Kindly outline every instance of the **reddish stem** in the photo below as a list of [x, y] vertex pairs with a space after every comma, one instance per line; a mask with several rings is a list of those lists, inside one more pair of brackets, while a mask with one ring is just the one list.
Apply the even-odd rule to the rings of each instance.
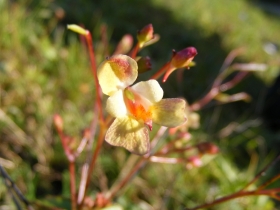
[[[265, 172], [280, 160], [280, 153], [277, 157], [276, 155], [276, 158], [272, 161], [264, 168], [254, 177], [254, 179], [249, 182], [242, 190], [244, 190], [250, 186], [252, 184], [257, 181], [260, 177], [265, 175]], [[263, 185], [267, 186], [267, 184], [265, 184], [261, 185], [258, 189], [262, 189], [265, 188], [261, 186], [265, 186]], [[279, 175], [275, 176], [278, 177], [278, 176]], [[268, 183], [270, 180], [267, 182]], [[270, 183], [272, 183], [271, 181]]]
[[101, 102], [102, 96], [101, 89], [99, 84], [97, 74], [97, 70], [95, 58], [94, 52], [92, 38], [91, 39], [91, 34], [88, 30], [86, 35], [86, 39], [88, 47], [89, 54], [91, 66], [92, 73], [94, 77], [96, 89], [96, 100], [98, 105], [99, 111], [99, 117], [101, 121], [104, 121], [102, 107], [102, 100]]
[[236, 198], [248, 196], [265, 195], [271, 196], [271, 191], [267, 190], [262, 190], [264, 191], [240, 191], [230, 195], [217, 199], [212, 202], [203, 204], [195, 207], [193, 208], [186, 208], [186, 210], [190, 210], [205, 209], [218, 204], [231, 200]]
[[159, 70], [150, 78], [152, 79], [157, 79], [165, 73], [170, 67], [170, 61], [168, 62]]
[[115, 189], [111, 192], [110, 193], [107, 197], [107, 201], [110, 201], [119, 191], [121, 189], [129, 182], [134, 175], [147, 161], [146, 159], [142, 158], [133, 168], [118, 185]]
[[224, 92], [225, 91], [230, 89], [243, 80], [249, 73], [250, 72], [239, 72], [233, 79], [221, 85], [220, 86], [220, 90]]
[[75, 161], [76, 157], [75, 156], [72, 152], [68, 146], [68, 144], [67, 139], [62, 130], [58, 130], [58, 132], [64, 151], [66, 156], [69, 162], [70, 183], [71, 203], [71, 209], [74, 210], [75, 210], [77, 206], [76, 205], [76, 194], [75, 177]]
[[218, 86], [213, 86], [212, 88], [203, 98], [191, 105], [190, 104], [190, 109], [191, 111], [195, 111], [199, 110], [207, 104], [216, 96], [220, 93], [218, 92], [223, 92], [228, 90], [232, 88], [240, 82], [247, 76], [249, 72], [239, 72], [233, 79], [223, 84], [219, 84], [217, 83]]
[[214, 97], [218, 95], [219, 91], [219, 88], [217, 87], [212, 88], [202, 99], [201, 99], [193, 104], [189, 107], [191, 111], [195, 111], [199, 110], [204, 106], [210, 102]]
[[[134, 165], [129, 172], [129, 173], [126, 174], [124, 178], [122, 178], [120, 182], [117, 183], [116, 187], [112, 187], [109, 192], [107, 197], [106, 198], [108, 202], [112, 199], [114, 198], [114, 197], [118, 192], [121, 189], [129, 182], [137, 171], [148, 161], [151, 154], [148, 153], [147, 155], [141, 157], [137, 164]], [[167, 128], [162, 126], [158, 131], [151, 143], [151, 148], [153, 149], [156, 145], [160, 139], [164, 134]], [[131, 155], [130, 157], [132, 157]]]
[[136, 44], [136, 45], [132, 50], [130, 54], [130, 57], [134, 59], [135, 59], [136, 56], [140, 49], [139, 43]]
[[[102, 124], [100, 127], [100, 131], [99, 135], [95, 149], [93, 153], [92, 159], [91, 159], [88, 171], [85, 185], [84, 190], [84, 194], [83, 192], [79, 192], [84, 195], [85, 195], [85, 191], [86, 192], [90, 181], [91, 175], [95, 166], [96, 162], [98, 156], [102, 145], [104, 140], [104, 133], [105, 133], [104, 129], [104, 125]], [[80, 207], [82, 205], [84, 198], [83, 196]]]
[[75, 163], [74, 161], [70, 161], [69, 164], [70, 181], [70, 185], [71, 199], [71, 208], [72, 210], [76, 210], [77, 209], [76, 196], [76, 190], [75, 173]]

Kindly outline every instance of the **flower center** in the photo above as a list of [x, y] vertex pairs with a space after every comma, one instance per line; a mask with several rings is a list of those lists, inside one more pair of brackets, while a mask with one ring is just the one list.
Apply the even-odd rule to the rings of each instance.
[[143, 120], [145, 124], [149, 127], [150, 130], [152, 130], [152, 122], [151, 117], [152, 119], [152, 114], [150, 110], [149, 109], [150, 105], [148, 101], [144, 98], [138, 94], [134, 92], [131, 88], [127, 87], [124, 91], [124, 101], [126, 105], [127, 109], [132, 116], [137, 120]]

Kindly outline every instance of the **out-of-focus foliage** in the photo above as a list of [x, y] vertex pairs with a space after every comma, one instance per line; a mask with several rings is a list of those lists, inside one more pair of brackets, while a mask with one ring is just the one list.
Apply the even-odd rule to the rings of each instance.
[[[112, 1], [45, 1], [10, 1], [0, 0], [0, 149], [0, 163], [4, 166], [28, 199], [41, 199], [47, 195], [69, 196], [69, 175], [66, 169], [67, 165], [60, 143], [53, 132], [51, 120], [54, 113], [58, 112], [64, 117], [66, 131], [71, 134], [77, 134], [89, 125], [91, 119], [94, 115], [92, 109], [94, 88], [86, 52], [76, 35], [65, 31], [65, 23], [83, 23], [93, 31], [98, 61], [104, 60], [104, 49], [100, 40], [100, 25], [106, 23], [108, 27], [108, 37], [113, 39], [109, 48], [113, 53], [114, 45], [121, 36], [129, 32], [135, 35], [137, 30], [148, 23], [153, 23], [156, 32], [162, 36], [160, 42], [148, 49], [143, 50], [142, 54], [147, 54], [155, 61], [154, 68], [158, 67], [170, 58], [172, 49], [180, 50], [190, 45], [196, 46], [199, 53], [195, 61], [197, 65], [191, 71], [185, 72], [183, 85], [179, 86], [171, 82], [165, 86], [167, 96], [181, 92], [192, 101], [202, 94], [216, 75], [225, 57], [231, 49], [243, 46], [246, 50], [241, 60], [267, 63], [270, 68], [268, 72], [259, 75], [264, 81], [254, 79], [239, 88], [253, 94], [253, 103], [249, 108], [241, 102], [236, 105], [227, 105], [223, 108], [218, 107], [201, 116], [203, 122], [201, 130], [193, 132], [193, 141], [215, 140], [222, 149], [222, 154], [201, 168], [194, 169], [189, 171], [182, 165], [175, 166], [171, 165], [149, 164], [116, 201], [127, 209], [148, 209], [152, 206], [156, 209], [181, 209], [186, 206], [193, 206], [239, 190], [254, 176], [258, 167], [258, 157], [262, 158], [262, 164], [266, 163], [274, 154], [265, 149], [266, 143], [259, 129], [253, 128], [259, 122], [249, 120], [253, 111], [244, 114], [244, 110], [255, 109], [263, 82], [271, 81], [278, 73], [279, 63], [279, 51], [268, 48], [273, 43], [280, 44], [280, 31], [279, 18], [264, 13], [262, 9], [256, 5], [244, 0], [228, 0], [223, 3], [219, 0], [203, 1], [180, 0], [172, 1], [155, 0], [149, 1], [128, 1], [124, 0]], [[106, 175], [110, 185], [116, 177], [127, 154], [122, 150], [105, 148], [108, 149], [102, 152], [97, 171], [93, 176], [92, 195], [102, 187], [98, 180]], [[212, 209], [273, 209], [273, 202], [266, 197], [251, 197], [234, 200]], [[0, 182], [0, 206], [12, 205], [2, 182]], [[224, 117], [219, 115], [224, 111], [229, 114]], [[238, 117], [238, 122], [226, 121]], [[230, 126], [218, 133], [225, 124]]]

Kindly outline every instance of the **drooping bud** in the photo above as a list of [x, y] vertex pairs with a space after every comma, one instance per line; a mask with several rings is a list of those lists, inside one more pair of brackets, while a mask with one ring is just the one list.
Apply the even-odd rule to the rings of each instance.
[[146, 42], [147, 42], [154, 38], [154, 34], [152, 33], [154, 33], [152, 24], [149, 24], [143, 28], [139, 31], [138, 32], [137, 37], [140, 49], [141, 48], [142, 48]]
[[56, 114], [53, 116], [53, 121], [56, 128], [59, 132], [62, 132], [63, 130], [63, 121], [60, 115]]
[[172, 66], [176, 68], [179, 68], [188, 67], [191, 62], [196, 54], [197, 56], [197, 52], [196, 48], [192, 47], [188, 47], [178, 52], [174, 51], [173, 52], [173, 56], [171, 62]]
[[88, 31], [83, 28], [79, 26], [74, 24], [69, 24], [71, 25], [67, 25], [67, 29], [71, 30], [82, 35], [87, 35], [88, 33]]
[[131, 49], [133, 45], [133, 37], [129, 34], [125, 34], [127, 35], [124, 35], [118, 44], [114, 53], [115, 54], [124, 54], [128, 53]]
[[163, 82], [165, 82], [171, 73], [175, 70], [179, 68], [189, 68], [191, 64], [192, 65], [193, 65], [192, 61], [195, 56], [197, 55], [197, 51], [196, 48], [192, 47], [189, 47], [177, 52], [174, 50], [173, 51], [173, 55], [170, 63], [171, 65], [169, 69], [165, 74], [163, 80]]
[[151, 60], [147, 55], [146, 57], [142, 57], [137, 61], [138, 67], [138, 73], [143, 73], [148, 71], [151, 70], [152, 67]]
[[219, 152], [219, 148], [215, 145], [209, 142], [203, 142], [205, 143], [201, 143], [197, 145], [197, 148], [201, 154], [217, 154]]

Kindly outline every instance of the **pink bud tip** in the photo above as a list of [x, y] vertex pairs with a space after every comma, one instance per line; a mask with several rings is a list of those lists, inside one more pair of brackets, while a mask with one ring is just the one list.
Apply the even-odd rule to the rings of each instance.
[[55, 114], [53, 118], [54, 124], [57, 130], [61, 132], [63, 129], [63, 121], [60, 115], [56, 114]]
[[181, 68], [185, 68], [189, 69], [189, 66], [193, 59], [197, 54], [197, 52], [196, 48], [192, 47], [188, 47], [184, 49], [178, 52], [177, 53], [174, 49], [173, 52], [173, 56], [171, 62], [170, 61], [171, 65], [170, 68], [167, 70], [164, 76], [163, 81], [164, 82], [167, 80], [171, 73], [177, 69]]

